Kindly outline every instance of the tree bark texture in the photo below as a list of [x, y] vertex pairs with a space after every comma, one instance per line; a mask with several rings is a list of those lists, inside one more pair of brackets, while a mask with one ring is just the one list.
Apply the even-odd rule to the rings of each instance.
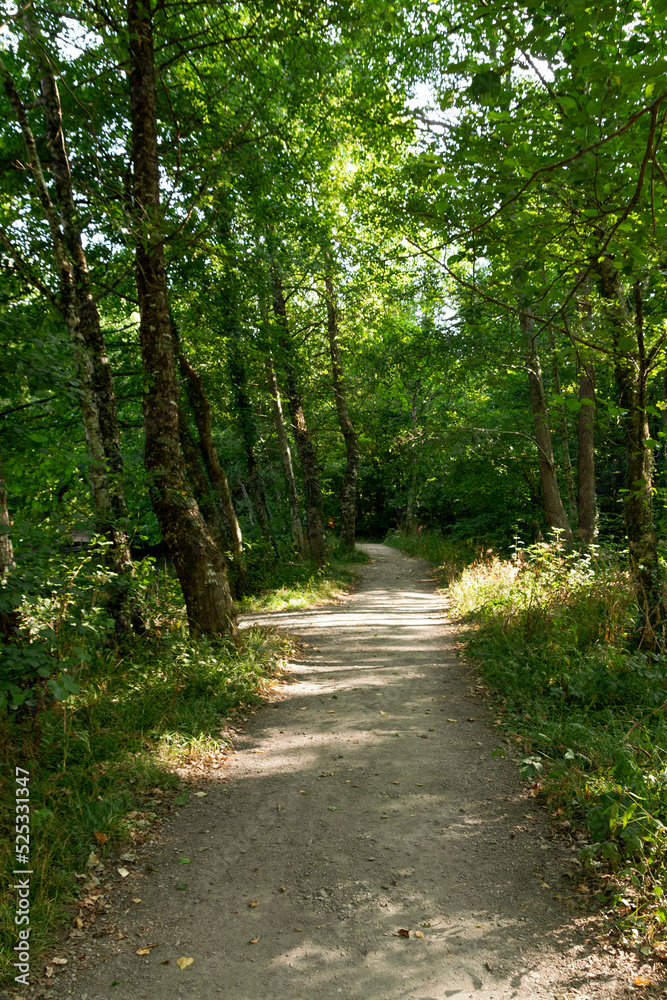
[[235, 614], [222, 553], [213, 541], [186, 480], [179, 438], [178, 391], [172, 346], [172, 330], [161, 227], [155, 74], [151, 7], [148, 0], [129, 0], [128, 9], [130, 103], [131, 107], [134, 214], [137, 286], [140, 316], [140, 336], [145, 383], [143, 403], [145, 439], [145, 464], [152, 504], [165, 539], [169, 547], [183, 592], [191, 631], [211, 635], [235, 632]]
[[11, 524], [8, 507], [6, 485], [3, 472], [0, 465], [0, 582], [4, 580], [8, 569], [14, 566], [14, 561], [13, 546], [11, 536]]
[[239, 334], [234, 316], [228, 316], [226, 326], [228, 337], [228, 347], [227, 368], [232, 389], [235, 410], [245, 454], [248, 473], [247, 483], [260, 530], [263, 537], [270, 542], [277, 557], [277, 544], [270, 517], [261, 474], [256, 455], [257, 437], [257, 430], [248, 388], [247, 372], [239, 340]]
[[[558, 407], [558, 425], [561, 447], [564, 483], [569, 517], [573, 517], [576, 510], [576, 498], [574, 478], [569, 443], [569, 436], [566, 413], [562, 402]], [[555, 348], [553, 333], [550, 328], [549, 333], [549, 339], [551, 351], [552, 381], [555, 393], [562, 397], [558, 359]]]
[[71, 269], [81, 340], [90, 361], [92, 390], [95, 400], [108, 474], [108, 488], [113, 519], [112, 528], [115, 546], [115, 561], [118, 568], [126, 568], [132, 565], [124, 522], [127, 516], [123, 482], [123, 466], [114, 385], [98, 310], [92, 292], [88, 264], [81, 238], [81, 229], [75, 204], [69, 159], [64, 133], [61, 102], [56, 79], [36, 29], [25, 13], [23, 19], [27, 31], [33, 41], [40, 68], [40, 87], [45, 115], [47, 141], [51, 156], [50, 168], [54, 181], [56, 199], [65, 250], [71, 263]]
[[343, 479], [341, 498], [341, 545], [346, 548], [354, 548], [355, 540], [356, 508], [356, 489], [360, 459], [358, 437], [349, 415], [344, 383], [341, 352], [338, 334], [338, 314], [333, 283], [328, 275], [325, 279], [327, 315], [327, 328], [331, 359], [334, 395], [339, 426], [345, 442], [346, 452], [346, 466]]
[[185, 354], [174, 326], [173, 331], [175, 347], [177, 351], [179, 369], [186, 386], [186, 392], [194, 417], [199, 439], [199, 445], [208, 476], [225, 518], [233, 559], [240, 576], [244, 581], [246, 576], [244, 560], [242, 535], [226, 474], [220, 462], [212, 432], [212, 412], [206, 391], [200, 376]]
[[597, 531], [597, 515], [595, 473], [594, 438], [596, 378], [593, 363], [582, 360], [580, 364], [578, 397], [580, 404], [577, 423], [578, 457], [577, 461], [578, 483], [578, 538], [584, 545], [589, 545], [594, 541]]
[[[627, 413], [624, 422], [627, 450], [627, 461], [625, 483], [624, 516], [628, 545], [630, 570], [635, 583], [642, 619], [636, 631], [640, 646], [651, 649], [663, 641], [664, 619], [663, 582], [658, 555], [658, 541], [653, 519], [652, 497], [654, 454], [649, 444], [650, 434], [646, 409], [647, 385], [650, 365], [644, 340], [643, 307], [641, 285], [638, 280], [633, 287], [634, 315], [630, 313], [620, 273], [611, 259], [605, 257], [598, 266], [601, 293], [607, 304], [607, 318], [615, 350], [615, 370], [620, 404]], [[631, 352], [623, 348], [624, 338], [632, 337], [637, 348]]]
[[300, 503], [293, 469], [291, 453], [283, 413], [279, 389], [271, 356], [267, 355], [265, 362], [266, 366], [268, 386], [272, 401], [272, 409], [273, 421], [277, 437], [286, 481], [291, 523], [292, 537], [296, 548], [300, 555], [306, 556], [306, 549], [301, 520]]
[[406, 531], [411, 534], [415, 531], [415, 509], [416, 505], [418, 460], [416, 452], [417, 438], [417, 405], [419, 390], [421, 386], [421, 381], [419, 378], [413, 385], [412, 390], [410, 412], [410, 422], [412, 430], [412, 447], [410, 453], [410, 475], [406, 508], [405, 525]]
[[106, 457], [94, 382], [94, 368], [90, 352], [84, 338], [78, 307], [78, 296], [75, 269], [68, 251], [58, 211], [51, 198], [45, 179], [35, 139], [23, 103], [12, 78], [3, 62], [0, 58], [0, 77], [20, 128], [40, 204], [49, 228], [59, 286], [58, 298], [50, 296], [50, 301], [59, 310], [66, 324], [72, 345], [79, 383], [79, 395], [88, 453], [93, 502], [98, 530], [113, 540], [113, 512], [106, 465]]
[[561, 498], [554, 459], [549, 418], [543, 384], [540, 362], [535, 343], [534, 319], [530, 311], [524, 310], [521, 314], [521, 326], [526, 345], [526, 364], [528, 369], [530, 397], [538, 455], [538, 461], [543, 500], [544, 515], [549, 530], [559, 532], [561, 540], [569, 547], [572, 543], [572, 531]]
[[321, 488], [314, 445], [304, 414], [301, 390], [297, 373], [294, 347], [290, 333], [285, 300], [279, 274], [273, 268], [272, 273], [273, 309], [278, 323], [281, 360], [285, 376], [285, 388], [294, 436], [299, 456], [304, 484], [309, 549], [312, 559], [321, 564], [327, 558], [327, 546]]

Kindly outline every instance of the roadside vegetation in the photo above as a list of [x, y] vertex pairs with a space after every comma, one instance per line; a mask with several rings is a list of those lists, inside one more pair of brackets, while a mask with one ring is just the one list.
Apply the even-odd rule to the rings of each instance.
[[[163, 814], [187, 803], [190, 784], [214, 775], [228, 754], [234, 731], [285, 676], [291, 640], [264, 627], [241, 627], [234, 640], [189, 635], [179, 584], [170, 570], [159, 570], [151, 557], [135, 563], [131, 602], [142, 629], [118, 636], [113, 621], [96, 603], [113, 583], [113, 574], [105, 567], [105, 546], [92, 546], [84, 551], [48, 557], [22, 605], [23, 641], [16, 644], [16, 668], [1, 677], [5, 709], [0, 715], [0, 753], [6, 765], [0, 786], [1, 865], [6, 884], [14, 879], [15, 767], [30, 772], [31, 949], [36, 973], [38, 955], [53, 943], [55, 932], [64, 925], [76, 930], [89, 923], [104, 904], [106, 882], [118, 877], [116, 870], [146, 838]], [[364, 553], [335, 551], [329, 564], [322, 567], [287, 558], [258, 592], [240, 600], [241, 610], [272, 610], [303, 607], [339, 596], [355, 579], [350, 565], [368, 560]], [[1, 975], [13, 982], [12, 949], [16, 939], [12, 895], [6, 892], [0, 905]]]
[[663, 651], [638, 649], [636, 638], [639, 609], [630, 586], [626, 557], [609, 546], [568, 553], [556, 542], [517, 546], [505, 557], [479, 545], [474, 559], [471, 546], [458, 551], [438, 533], [428, 531], [419, 536], [392, 535], [388, 543], [430, 562], [449, 595], [451, 613], [468, 625], [465, 635], [465, 654], [477, 668], [496, 709], [496, 724], [503, 737], [497, 753], [515, 758], [525, 780], [550, 809], [557, 827], [586, 833], [579, 889], [582, 907], [592, 902], [608, 911], [626, 945], [664, 950], [660, 943], [667, 935], [667, 904], [664, 898], [667, 852], [667, 656]]

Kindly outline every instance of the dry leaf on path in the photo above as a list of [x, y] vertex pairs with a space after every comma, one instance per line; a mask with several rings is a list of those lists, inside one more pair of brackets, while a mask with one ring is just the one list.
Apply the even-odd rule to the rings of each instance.
[[130, 873], [128, 869], [124, 868], [118, 868], [117, 870], [119, 875], [123, 878], [127, 877]]
[[105, 844], [109, 839], [108, 835], [98, 831], [94, 831], [94, 836], [101, 844]]
[[181, 970], [186, 968], [193, 964], [194, 960], [192, 957], [182, 957], [177, 959], [176, 963]]
[[425, 935], [422, 931], [415, 931], [414, 935], [416, 939], [417, 938], [424, 939]]
[[452, 718], [448, 718], [447, 721], [452, 723], [456, 723], [457, 721], [457, 719]]
[[259, 900], [250, 900], [247, 905], [251, 908], [257, 907], [259, 904]]
[[250, 939], [248, 943], [253, 945], [258, 943], [259, 938], [254, 938], [256, 939]]
[[410, 929], [401, 928], [396, 932], [395, 931], [394, 936], [399, 936], [409, 938], [410, 936]]
[[196, 797], [206, 797], [208, 793], [199, 791], [199, 792], [194, 793]]
[[648, 986], [653, 985], [654, 981], [646, 976], [638, 975], [634, 981], [634, 986]]
[[64, 966], [68, 963], [68, 959], [66, 958], [58, 957], [54, 957], [51, 961], [53, 964], [58, 965]]
[[151, 949], [157, 946], [157, 943], [151, 943], [141, 948], [136, 950], [136, 955], [146, 955], [150, 954]]
[[137, 904], [141, 903], [142, 901], [142, 899], [138, 897], [134, 897], [132, 901]]

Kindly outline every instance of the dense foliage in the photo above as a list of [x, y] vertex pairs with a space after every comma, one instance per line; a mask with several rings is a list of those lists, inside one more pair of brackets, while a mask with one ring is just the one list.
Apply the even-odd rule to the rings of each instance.
[[[0, 63], [0, 725], [9, 756], [40, 753], [42, 778], [56, 771], [78, 801], [108, 788], [84, 773], [84, 750], [111, 776], [124, 755], [161, 754], [167, 739], [206, 741], [229, 710], [259, 693], [276, 657], [237, 627], [237, 611], [321, 599], [349, 578], [356, 535], [378, 539], [398, 530], [405, 548], [435, 558], [480, 626], [473, 648], [509, 709], [538, 722], [547, 746], [581, 761], [588, 751], [571, 731], [582, 712], [606, 733], [594, 813], [576, 806], [609, 858], [658, 843], [662, 830], [625, 809], [630, 797], [662, 824], [664, 785], [653, 736], [636, 750], [621, 739], [623, 727], [663, 702], [665, 655], [664, 557], [667, 394], [665, 244], [667, 173], [661, 146], [667, 110], [667, 15], [660, 3], [467, 2], [378, 5], [362, 0], [215, 4], [190, 0], [65, 3], [3, 5]], [[524, 563], [487, 561], [467, 605], [465, 565], [483, 547], [507, 557], [512, 546], [529, 546]], [[71, 820], [79, 857], [103, 820], [96, 814]], [[130, 800], [121, 776], [119, 803], [107, 816], [111, 836]], [[107, 752], [104, 734], [113, 726], [128, 734]], [[186, 692], [184, 720], [173, 706], [175, 691]], [[141, 696], [144, 715], [136, 719], [129, 702]]]

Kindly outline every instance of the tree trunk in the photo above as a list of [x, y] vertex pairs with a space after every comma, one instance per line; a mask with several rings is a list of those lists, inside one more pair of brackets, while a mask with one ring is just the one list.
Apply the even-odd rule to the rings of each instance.
[[538, 453], [538, 459], [545, 520], [550, 531], [556, 532], [567, 547], [572, 545], [572, 531], [561, 498], [554, 460], [548, 411], [543, 386], [541, 367], [535, 344], [534, 321], [532, 314], [528, 309], [521, 313], [521, 328], [525, 339], [527, 350], [526, 363], [528, 370], [531, 407]]
[[70, 336], [79, 382], [79, 396], [87, 444], [93, 502], [98, 531], [113, 539], [113, 513], [106, 466], [106, 458], [94, 383], [94, 367], [83, 334], [79, 312], [75, 270], [68, 252], [58, 212], [51, 199], [44, 175], [34, 136], [28, 120], [25, 108], [12, 78], [4, 64], [0, 58], [0, 77], [19, 125], [40, 203], [49, 228], [59, 286], [59, 298], [51, 297], [51, 302], [62, 314]]
[[178, 392], [172, 346], [172, 333], [161, 227], [155, 76], [152, 21], [149, 0], [129, 0], [128, 9], [130, 106], [131, 110], [136, 273], [140, 318], [140, 336], [145, 384], [144, 396], [145, 464], [152, 504], [165, 539], [169, 547], [183, 592], [191, 631], [212, 635], [235, 632], [235, 614], [222, 554], [212, 539], [186, 481], [179, 439]]
[[88, 265], [81, 238], [81, 230], [73, 194], [70, 166], [63, 126], [61, 103], [57, 83], [38, 31], [25, 13], [22, 20], [32, 41], [41, 74], [40, 87], [45, 115], [47, 140], [51, 156], [49, 165], [54, 181], [57, 207], [59, 211], [64, 247], [70, 262], [81, 342], [89, 360], [91, 389], [94, 397], [108, 474], [107, 482], [112, 516], [111, 528], [114, 544], [114, 562], [117, 570], [126, 570], [132, 565], [125, 525], [127, 514], [123, 482], [123, 466], [114, 385], [98, 311], [92, 292]]
[[[565, 491], [569, 518], [573, 517], [577, 508], [572, 464], [569, 445], [569, 436], [565, 406], [561, 403], [558, 407], [558, 423], [561, 446], [563, 469], [563, 476], [565, 484]], [[549, 327], [549, 340], [551, 351], [552, 379], [555, 393], [562, 397], [558, 360], [556, 352], [553, 331]]]
[[343, 376], [341, 352], [338, 336], [338, 315], [333, 284], [331, 279], [328, 275], [325, 279], [327, 314], [327, 326], [332, 368], [334, 394], [339, 425], [346, 447], [346, 466], [344, 474], [341, 498], [341, 545], [345, 548], [354, 548], [355, 540], [356, 505], [356, 486], [360, 461], [358, 437], [350, 418], [347, 403]]
[[[644, 339], [643, 306], [640, 281], [634, 284], [634, 318], [630, 314], [621, 277], [613, 262], [605, 257], [598, 265], [601, 293], [607, 304], [607, 311], [615, 352], [615, 371], [620, 403], [627, 414], [624, 421], [627, 449], [627, 461], [625, 482], [624, 517], [628, 543], [630, 571], [635, 584], [642, 619], [637, 630], [639, 646], [650, 649], [663, 642], [664, 620], [663, 581], [660, 567], [652, 507], [653, 453], [648, 443], [650, 436], [646, 406], [646, 397], [649, 366]], [[633, 358], [621, 344], [631, 333], [636, 344]]]
[[229, 314], [226, 318], [225, 329], [228, 336], [228, 349], [227, 368], [232, 388], [237, 418], [245, 453], [248, 473], [247, 482], [262, 536], [271, 543], [276, 557], [278, 556], [277, 542], [272, 526], [261, 475], [256, 456], [257, 431], [248, 388], [247, 374], [244, 359], [241, 351], [235, 317]]
[[291, 453], [283, 413], [279, 390], [271, 356], [267, 355], [265, 363], [267, 372], [269, 390], [272, 398], [272, 406], [273, 420], [278, 440], [287, 487], [293, 541], [299, 554], [305, 556], [305, 542], [302, 528], [299, 498], [293, 469]]
[[4, 581], [8, 570], [14, 566], [14, 561], [13, 546], [10, 533], [11, 529], [11, 523], [8, 509], [6, 485], [1, 466], [0, 469], [0, 582]]
[[201, 378], [183, 351], [176, 327], [171, 327], [181, 375], [185, 382], [188, 399], [194, 416], [199, 438], [199, 444], [204, 462], [210, 481], [224, 514], [231, 545], [233, 559], [242, 581], [246, 580], [242, 535], [227, 478], [219, 459], [212, 432], [212, 416], [210, 404]]
[[594, 365], [581, 359], [579, 378], [579, 397], [580, 406], [577, 425], [578, 455], [578, 538], [585, 545], [589, 545], [594, 541], [597, 531], [597, 519], [594, 444], [595, 398], [596, 381]]
[[412, 395], [410, 413], [410, 420], [413, 438], [410, 459], [410, 478], [406, 510], [405, 525], [407, 533], [412, 534], [415, 529], [414, 518], [416, 502], [418, 461], [416, 452], [417, 432], [417, 403], [419, 390], [421, 386], [421, 379], [414, 383]]
[[325, 561], [327, 556], [327, 546], [321, 488], [314, 445], [304, 415], [301, 391], [296, 370], [293, 345], [290, 334], [285, 301], [281, 282], [276, 270], [272, 269], [273, 310], [278, 322], [281, 359], [285, 374], [285, 386], [292, 426], [303, 475], [310, 556], [321, 565]]

